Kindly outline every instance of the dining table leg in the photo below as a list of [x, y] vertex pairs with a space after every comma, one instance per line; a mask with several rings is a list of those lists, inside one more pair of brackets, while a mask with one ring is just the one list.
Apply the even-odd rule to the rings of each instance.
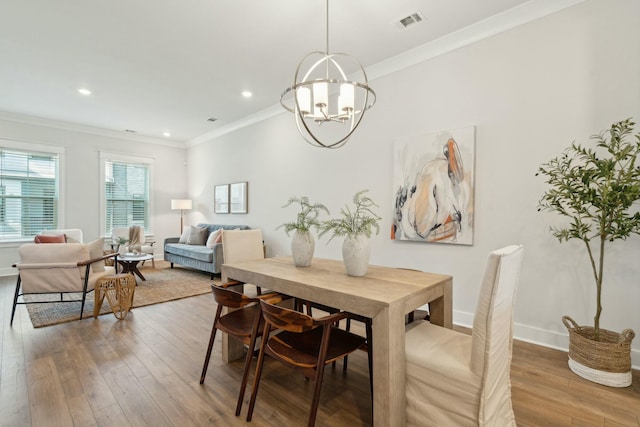
[[373, 425], [377, 427], [386, 426], [402, 426], [406, 424], [405, 395], [405, 347], [404, 342], [405, 314], [401, 304], [395, 304], [381, 310], [373, 319], [373, 387], [374, 391], [373, 418]]
[[448, 328], [453, 328], [452, 317], [452, 281], [448, 281], [448, 282], [441, 284], [442, 288], [442, 295], [429, 303], [430, 318], [430, 322], [434, 324]]

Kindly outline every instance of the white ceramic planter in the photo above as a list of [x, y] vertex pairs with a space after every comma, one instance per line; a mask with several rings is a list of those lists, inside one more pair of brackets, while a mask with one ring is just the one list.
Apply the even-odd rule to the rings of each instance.
[[315, 247], [315, 237], [309, 232], [301, 232], [296, 230], [293, 235], [291, 242], [291, 251], [294, 263], [295, 266], [302, 267], [306, 267], [310, 266], [312, 261]]
[[370, 256], [370, 240], [365, 234], [357, 234], [359, 235], [345, 237], [342, 248], [343, 259], [347, 274], [351, 276], [362, 276], [366, 274], [368, 267]]

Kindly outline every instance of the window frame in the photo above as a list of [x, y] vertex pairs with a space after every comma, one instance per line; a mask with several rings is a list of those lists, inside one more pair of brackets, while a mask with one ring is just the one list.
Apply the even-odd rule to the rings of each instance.
[[148, 178], [148, 212], [149, 222], [148, 227], [145, 227], [145, 235], [152, 235], [154, 226], [153, 204], [154, 182], [154, 167], [153, 169], [154, 158], [140, 156], [128, 154], [124, 154], [104, 151], [100, 151], [100, 170], [99, 172], [100, 176], [99, 180], [100, 184], [100, 226], [101, 234], [107, 237], [111, 237], [111, 230], [106, 230], [106, 184], [105, 180], [106, 166], [106, 162], [118, 162], [132, 164], [143, 164], [147, 166], [149, 175]]
[[[65, 166], [66, 152], [65, 147], [40, 143], [0, 138], [0, 149], [14, 150], [35, 155], [45, 155], [47, 156], [54, 155], [58, 156], [56, 183], [57, 187], [56, 189], [58, 197], [54, 200], [57, 210], [57, 223], [53, 229], [60, 229], [65, 228], [66, 182]], [[0, 247], [15, 246], [16, 243], [32, 242], [35, 235], [18, 238], [5, 239], [0, 233]]]

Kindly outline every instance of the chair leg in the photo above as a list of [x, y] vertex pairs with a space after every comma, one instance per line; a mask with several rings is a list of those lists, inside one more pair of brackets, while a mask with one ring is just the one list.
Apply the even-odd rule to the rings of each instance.
[[[348, 355], [344, 357], [343, 362], [343, 373], [345, 373], [347, 372], [348, 364]], [[346, 320], [346, 325], [345, 330], [348, 332], [350, 332], [351, 320], [351, 318], [347, 317]]]
[[19, 273], [17, 279], [15, 292], [10, 323], [10, 326], [12, 326], [17, 305], [17, 301], [19, 296], [19, 292], [21, 284], [21, 277]]
[[215, 339], [217, 328], [217, 320], [220, 316], [222, 308], [220, 304], [217, 309], [216, 316], [213, 323], [209, 342], [208, 346], [199, 383], [202, 384], [204, 383], [213, 347]]
[[253, 387], [250, 402], [246, 419], [248, 422], [251, 421], [256, 399], [260, 381], [264, 360], [266, 344], [268, 340], [270, 327], [266, 321], [265, 326], [263, 332], [261, 344], [254, 378]]
[[[81, 311], [79, 320], [82, 320], [83, 316], [83, 313], [85, 304], [88, 285], [88, 280], [91, 266], [87, 264], [86, 268], [83, 287], [82, 296]], [[62, 295], [61, 293], [61, 297], [62, 299]]]
[[257, 341], [258, 329], [262, 315], [259, 311], [256, 315], [252, 329], [252, 333], [248, 348], [244, 366], [242, 379], [235, 414], [237, 416], [239, 416], [241, 411], [242, 406], [247, 383], [248, 381], [248, 376], [254, 354], [256, 339]]
[[328, 348], [330, 332], [332, 327], [331, 325], [324, 325], [322, 341], [318, 357], [318, 364], [316, 368], [314, 393], [308, 423], [308, 427], [314, 427], [318, 408], [320, 395], [324, 372], [325, 362]]
[[372, 338], [372, 320], [368, 317], [365, 322], [366, 332], [367, 346], [368, 364], [369, 374], [370, 390], [372, 402], [373, 404], [373, 355], [372, 351], [373, 347]]

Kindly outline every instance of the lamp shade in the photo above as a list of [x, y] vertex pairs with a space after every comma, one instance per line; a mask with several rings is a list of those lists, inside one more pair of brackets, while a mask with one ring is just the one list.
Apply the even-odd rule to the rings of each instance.
[[188, 210], [192, 209], [192, 200], [188, 199], [172, 199], [171, 202], [171, 209], [176, 210], [178, 209], [183, 210]]

